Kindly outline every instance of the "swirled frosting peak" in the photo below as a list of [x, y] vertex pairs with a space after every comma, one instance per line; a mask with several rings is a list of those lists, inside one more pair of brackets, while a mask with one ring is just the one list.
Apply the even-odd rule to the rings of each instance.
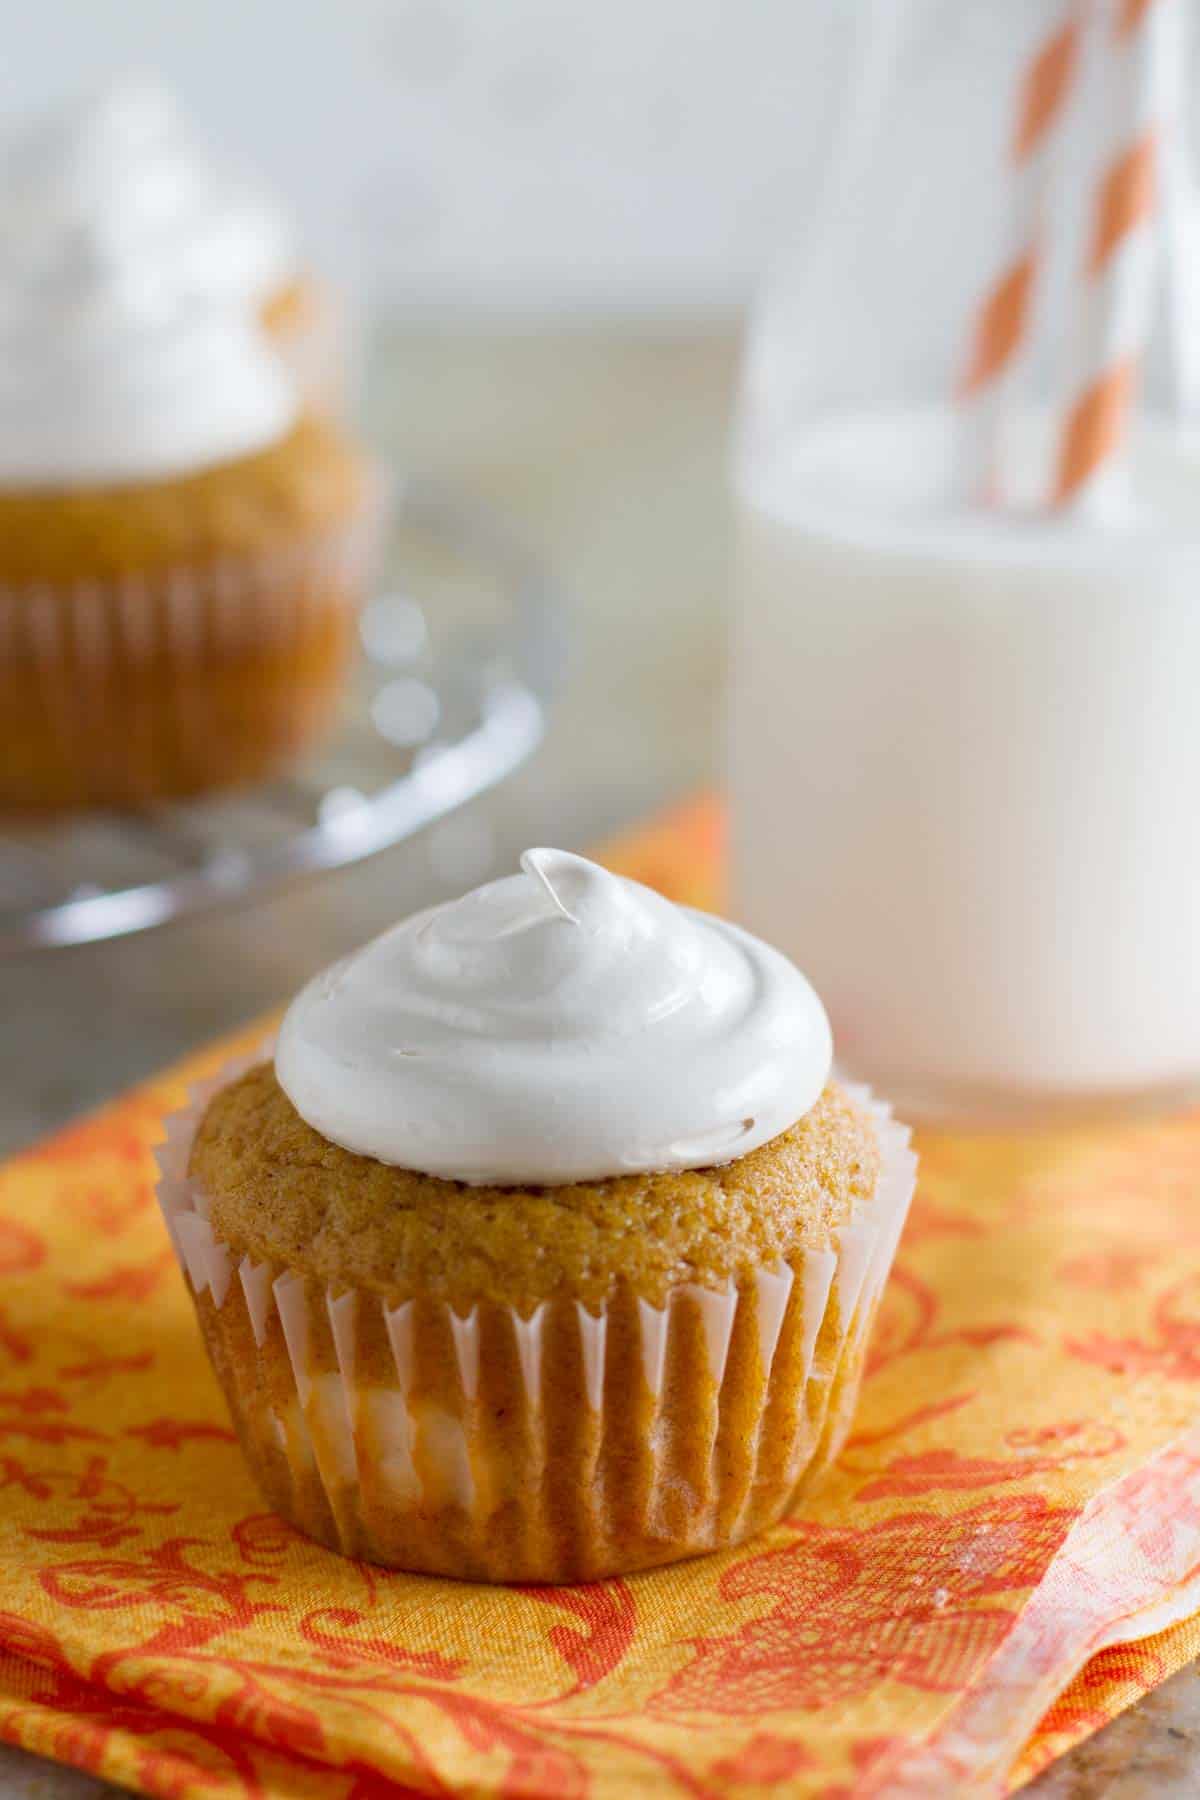
[[801, 1117], [819, 1097], [832, 1064], [830, 1030], [822, 1005], [803, 975], [779, 953], [728, 922], [687, 909], [572, 854], [531, 848], [521, 858], [521, 872], [404, 921], [309, 983], [285, 1016], [276, 1053], [277, 1078], [302, 1117], [331, 1141], [381, 1161], [472, 1184], [548, 1185], [725, 1163], [770, 1140]]
[[254, 258], [274, 254], [240, 202], [219, 199], [215, 185], [178, 137], [169, 94], [137, 84], [94, 99], [34, 128], [6, 148], [0, 178], [0, 483], [9, 486], [103, 485], [172, 477], [255, 452], [284, 436], [297, 411], [291, 384], [262, 335], [245, 291]]
[[46, 272], [60, 262], [63, 238], [88, 239], [111, 260], [135, 258], [144, 265], [160, 261], [176, 269], [191, 291], [203, 298], [226, 298], [255, 308], [294, 276], [298, 255], [281, 209], [251, 181], [200, 142], [171, 91], [152, 75], [134, 73], [119, 78], [30, 121], [5, 140], [0, 188], [0, 260], [19, 260], [28, 276]]

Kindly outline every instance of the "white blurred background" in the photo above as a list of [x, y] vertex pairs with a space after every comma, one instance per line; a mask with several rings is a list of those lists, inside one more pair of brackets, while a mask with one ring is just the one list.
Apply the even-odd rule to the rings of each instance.
[[[167, 78], [199, 131], [273, 184], [311, 250], [373, 305], [419, 318], [490, 315], [534, 319], [714, 315], [742, 307], [774, 251], [809, 243], [866, 36], [891, 36], [895, 62], [886, 117], [869, 174], [870, 228], [852, 248], [869, 317], [881, 289], [937, 362], [987, 265], [997, 226], [986, 199], [996, 200], [1020, 52], [1057, 12], [1055, 0], [640, 0], [176, 0], [0, 0], [0, 128], [125, 72], [148, 69]], [[843, 213], [856, 211], [856, 195], [841, 195]], [[844, 337], [844, 270], [838, 333]]]
[[589, 6], [570, 0], [208, 0], [163, 6], [160, 0], [0, 0], [0, 125], [125, 69], [154, 68], [174, 85], [196, 123], [270, 179], [296, 211], [312, 245], [358, 274], [370, 294], [421, 312], [452, 308], [525, 313], [710, 310], [739, 303], [769, 248], [786, 232], [829, 126], [855, 4], [840, 0], [612, 0]]

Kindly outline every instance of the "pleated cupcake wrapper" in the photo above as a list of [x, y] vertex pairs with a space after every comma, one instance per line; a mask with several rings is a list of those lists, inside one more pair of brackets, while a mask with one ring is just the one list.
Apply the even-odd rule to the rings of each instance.
[[186, 1107], [169, 1119], [159, 1158], [161, 1207], [248, 1455], [273, 1504], [309, 1532], [348, 1553], [402, 1566], [491, 1579], [562, 1580], [649, 1565], [736, 1542], [782, 1515], [799, 1485], [835, 1456], [850, 1421], [870, 1326], [911, 1199], [916, 1168], [907, 1133], [865, 1089], [848, 1090], [872, 1115], [883, 1155], [878, 1188], [839, 1231], [835, 1248], [805, 1252], [717, 1289], [679, 1283], [659, 1307], [629, 1293], [598, 1307], [552, 1298], [526, 1313], [485, 1300], [464, 1313], [423, 1297], [390, 1304], [377, 1293], [324, 1285], [295, 1269], [239, 1258], [215, 1235], [206, 1198], [186, 1176], [195, 1125], [214, 1091], [271, 1052], [268, 1046], [195, 1088]]
[[268, 642], [282, 645], [303, 639], [318, 613], [354, 605], [379, 545], [387, 510], [385, 485], [380, 477], [352, 521], [287, 548], [253, 556], [215, 557], [209, 564], [61, 583], [38, 582], [0, 587], [0, 661], [16, 660], [59, 681], [64, 670], [119, 670], [150, 663], [186, 671], [213, 653], [223, 655]]
[[0, 587], [0, 807], [37, 810], [130, 805], [266, 776], [308, 744], [332, 715], [356, 642], [356, 616], [378, 553], [388, 510], [386, 484], [378, 477], [352, 516], [338, 527], [267, 554], [68, 583]]

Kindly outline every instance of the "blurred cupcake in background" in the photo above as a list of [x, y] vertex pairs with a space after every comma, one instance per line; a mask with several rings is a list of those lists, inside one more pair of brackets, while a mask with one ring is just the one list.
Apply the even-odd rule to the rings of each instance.
[[[85, 158], [67, 134], [57, 175], [50, 155], [20, 155], [0, 210], [0, 812], [43, 812], [94, 806], [133, 807], [267, 776], [309, 743], [331, 716], [355, 639], [356, 610], [378, 529], [379, 481], [369, 462], [328, 416], [305, 408], [284, 363], [234, 291], [197, 279], [223, 230], [230, 245], [239, 235], [228, 222], [205, 232], [145, 228], [155, 209], [174, 211], [185, 180], [167, 158], [150, 158], [136, 205], [75, 205], [94, 180], [96, 195], [111, 193], [100, 148]], [[132, 115], [116, 136], [132, 137]]]
[[345, 411], [354, 363], [347, 298], [305, 264], [290, 223], [275, 198], [198, 138], [169, 89], [150, 75], [124, 77], [24, 126], [5, 141], [0, 186], [0, 258], [7, 264], [16, 251], [34, 267], [57, 261], [63, 239], [78, 234], [118, 258], [162, 258], [199, 298], [244, 304], [284, 358], [307, 408]]

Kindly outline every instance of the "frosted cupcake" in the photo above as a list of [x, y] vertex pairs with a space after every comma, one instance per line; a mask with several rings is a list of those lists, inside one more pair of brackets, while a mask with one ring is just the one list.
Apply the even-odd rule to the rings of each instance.
[[329, 719], [355, 641], [355, 610], [376, 535], [380, 498], [374, 472], [332, 423], [300, 411], [291, 381], [259, 330], [239, 307], [199, 297], [180, 262], [136, 241], [115, 244], [79, 228], [46, 238], [40, 224], [26, 239], [0, 238], [0, 812], [43, 812], [90, 806], [132, 807], [267, 776], [312, 741]]
[[160, 1193], [173, 1238], [190, 1275], [200, 1324], [251, 1467], [272, 1507], [333, 1549], [400, 1568], [495, 1581], [568, 1581], [636, 1570], [735, 1543], [777, 1519], [838, 1448], [850, 1419], [870, 1323], [911, 1196], [913, 1160], [885, 1109], [831, 1081], [829, 1024], [806, 979], [778, 953], [721, 920], [680, 908], [571, 854], [535, 849], [516, 875], [410, 919], [312, 982], [286, 1013], [274, 1061], [227, 1074], [170, 1123]]
[[119, 260], [173, 267], [197, 300], [237, 305], [265, 330], [284, 359], [306, 409], [343, 409], [351, 358], [345, 304], [332, 288], [306, 267], [284, 212], [265, 190], [197, 139], [171, 92], [151, 76], [122, 78], [25, 126], [6, 141], [0, 182], [0, 264], [10, 261], [14, 248], [52, 268], [63, 237], [80, 236]]

